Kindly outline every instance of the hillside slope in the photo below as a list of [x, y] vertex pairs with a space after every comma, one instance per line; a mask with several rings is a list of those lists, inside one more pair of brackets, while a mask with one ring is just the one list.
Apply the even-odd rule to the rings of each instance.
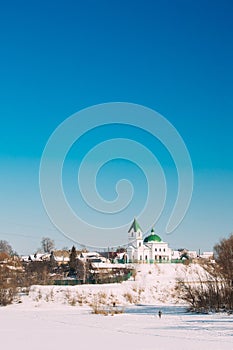
[[135, 279], [120, 283], [113, 284], [91, 285], [65, 286], [32, 286], [29, 293], [29, 301], [39, 304], [51, 302], [66, 304], [92, 304], [96, 302], [107, 305], [111, 305], [114, 303], [118, 305], [143, 304], [152, 305], [181, 303], [175, 289], [176, 283], [178, 278], [183, 278], [187, 280], [195, 280], [197, 272], [204, 275], [203, 269], [198, 264], [191, 264], [187, 266], [180, 264], [161, 264], [151, 265], [141, 264], [136, 266], [137, 273]]

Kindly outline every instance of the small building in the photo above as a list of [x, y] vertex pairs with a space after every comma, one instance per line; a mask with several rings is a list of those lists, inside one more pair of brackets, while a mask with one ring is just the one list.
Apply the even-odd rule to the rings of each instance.
[[77, 256], [80, 260], [92, 262], [99, 263], [110, 263], [110, 260], [103, 256], [97, 252], [81, 252], [81, 254]]
[[197, 252], [195, 251], [191, 251], [187, 249], [183, 248], [181, 248], [177, 250], [172, 250], [172, 260], [192, 260], [197, 258]]
[[69, 263], [70, 259], [70, 255], [69, 251], [63, 250], [56, 250], [52, 252], [51, 251], [50, 260], [53, 262], [57, 263], [58, 266], [63, 265], [65, 265]]
[[212, 252], [203, 252], [199, 257], [203, 259], [207, 259], [212, 260], [214, 257], [214, 253]]
[[167, 243], [165, 242], [155, 233], [153, 228], [148, 236], [143, 239], [143, 233], [141, 228], [139, 224], [135, 218], [128, 232], [128, 246], [127, 251], [128, 261], [134, 263], [140, 262], [141, 263], [166, 262], [171, 261], [172, 252]]

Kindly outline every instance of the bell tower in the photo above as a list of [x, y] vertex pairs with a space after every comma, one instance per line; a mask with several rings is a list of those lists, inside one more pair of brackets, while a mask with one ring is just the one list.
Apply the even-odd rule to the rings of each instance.
[[142, 230], [139, 224], [136, 219], [135, 217], [134, 220], [128, 232], [128, 243], [133, 245], [137, 247], [138, 248], [144, 245], [143, 244]]

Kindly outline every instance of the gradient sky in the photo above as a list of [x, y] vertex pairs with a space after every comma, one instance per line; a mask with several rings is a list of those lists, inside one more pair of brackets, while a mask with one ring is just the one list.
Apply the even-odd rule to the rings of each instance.
[[[0, 239], [7, 239], [18, 253], [27, 254], [39, 247], [42, 236], [48, 236], [54, 239], [57, 247], [69, 246], [73, 244], [54, 228], [43, 209], [38, 184], [40, 159], [45, 145], [50, 135], [60, 123], [75, 112], [95, 104], [116, 101], [130, 102], [144, 105], [157, 111], [169, 120], [181, 134], [189, 150], [193, 164], [195, 179], [193, 197], [188, 213], [182, 223], [173, 234], [166, 236], [162, 233], [162, 238], [174, 248], [186, 247], [190, 249], [212, 250], [213, 245], [233, 231], [233, 63], [233, 4], [231, 0], [211, 1], [206, 0], [116, 1], [13, 1], [1, 4], [0, 17], [0, 46], [1, 50], [0, 81], [0, 160], [1, 164], [0, 199]], [[161, 234], [159, 222], [157, 232]]]

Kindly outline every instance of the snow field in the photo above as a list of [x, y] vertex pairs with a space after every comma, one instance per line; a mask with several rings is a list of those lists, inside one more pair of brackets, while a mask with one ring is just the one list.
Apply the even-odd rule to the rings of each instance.
[[[1, 349], [22, 350], [32, 346], [34, 350], [45, 349], [63, 350], [70, 347], [101, 350], [109, 349], [114, 350], [122, 349], [143, 350], [166, 350], [170, 349], [189, 350], [201, 350], [209, 347], [213, 350], [229, 350], [233, 348], [233, 317], [225, 314], [214, 314], [204, 315], [187, 313], [185, 305], [180, 304], [175, 293], [176, 278], [182, 277], [191, 281], [195, 280], [196, 272], [204, 273], [199, 265], [185, 266], [181, 264], [161, 264], [159, 265], [138, 265], [135, 281], [131, 280], [120, 284], [102, 285], [56, 286], [32, 286], [28, 295], [21, 296], [21, 303], [0, 308], [0, 339]], [[124, 313], [111, 316], [106, 316], [93, 314], [91, 305], [96, 301], [105, 305], [111, 305], [114, 301], [120, 306], [124, 306]], [[162, 311], [162, 318], [158, 317], [158, 310]]]

